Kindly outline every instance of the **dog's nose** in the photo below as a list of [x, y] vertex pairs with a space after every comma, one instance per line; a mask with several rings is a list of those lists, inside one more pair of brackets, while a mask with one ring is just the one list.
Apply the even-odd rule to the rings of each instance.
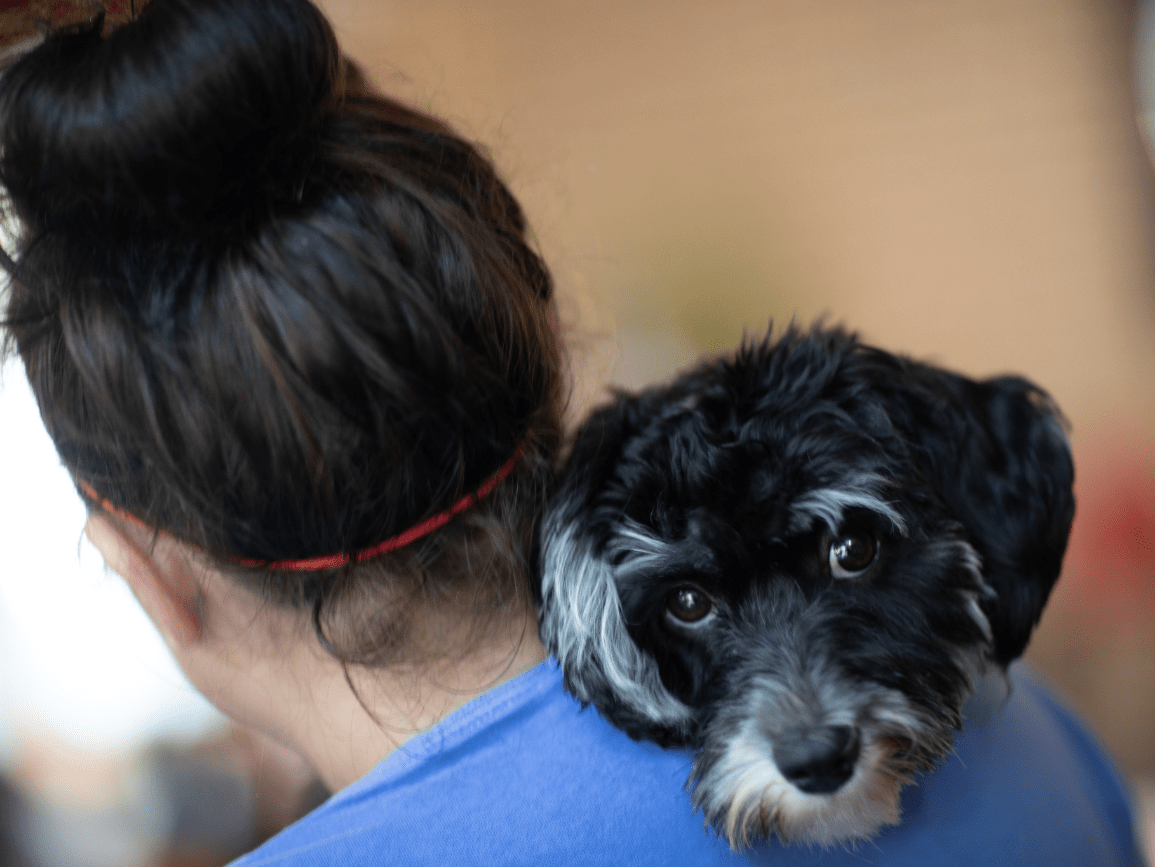
[[859, 737], [855, 728], [843, 725], [833, 725], [809, 729], [797, 738], [774, 743], [773, 758], [781, 773], [799, 790], [812, 794], [829, 794], [840, 788], [853, 774], [859, 751]]

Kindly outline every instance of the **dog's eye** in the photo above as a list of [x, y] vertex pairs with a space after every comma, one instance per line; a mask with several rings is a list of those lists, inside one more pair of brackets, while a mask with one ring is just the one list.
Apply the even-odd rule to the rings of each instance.
[[710, 596], [696, 586], [690, 585], [683, 585], [672, 592], [667, 600], [667, 612], [677, 620], [683, 623], [697, 623], [708, 617], [714, 610], [714, 604]]
[[849, 532], [841, 534], [832, 540], [829, 549], [829, 565], [832, 576], [836, 578], [852, 578], [860, 576], [872, 566], [878, 554], [878, 545], [872, 536], [863, 532]]

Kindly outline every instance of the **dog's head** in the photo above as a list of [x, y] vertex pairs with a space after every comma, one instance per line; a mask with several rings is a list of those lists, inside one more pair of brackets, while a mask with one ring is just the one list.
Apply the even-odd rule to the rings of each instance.
[[791, 330], [635, 396], [623, 395], [591, 416], [580, 431], [542, 529], [540, 602], [542, 636], [563, 667], [567, 688], [633, 737], [697, 749], [691, 781], [694, 803], [735, 849], [768, 835], [826, 843], [865, 836], [898, 819], [900, 789], [915, 770], [928, 769], [947, 754], [977, 675], [990, 665], [1004, 666], [1022, 653], [1059, 572], [1074, 509], [1072, 463], [1057, 411], [1044, 393], [1018, 377], [975, 381], [863, 346], [842, 330]]

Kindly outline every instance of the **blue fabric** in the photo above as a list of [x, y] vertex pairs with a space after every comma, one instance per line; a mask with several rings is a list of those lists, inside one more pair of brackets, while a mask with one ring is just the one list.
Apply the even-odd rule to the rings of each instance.
[[1011, 696], [983, 691], [968, 705], [965, 731], [957, 737], [955, 753], [936, 770], [904, 790], [902, 824], [850, 849], [823, 850], [770, 844], [738, 856], [703, 827], [701, 815], [692, 813], [684, 787], [691, 763], [691, 754], [633, 742], [563, 692], [557, 665], [550, 661], [476, 699], [384, 760], [376, 769], [252, 853], [233, 863], [235, 867], [274, 865], [301, 867], [381, 865], [726, 865], [915, 865], [1084, 866], [1140, 864], [1126, 789], [1098, 746], [1025, 666], [1013, 667]]

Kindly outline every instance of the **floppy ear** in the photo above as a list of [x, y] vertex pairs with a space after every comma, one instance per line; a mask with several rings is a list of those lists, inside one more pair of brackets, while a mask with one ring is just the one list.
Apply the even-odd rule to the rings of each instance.
[[1060, 413], [1049, 396], [1028, 381], [1015, 377], [1000, 377], [978, 382], [935, 370], [949, 410], [939, 401], [930, 412], [944, 421], [953, 415], [958, 431], [928, 423], [922, 449], [927, 465], [923, 469], [937, 485], [951, 515], [964, 526], [970, 542], [981, 555], [984, 578], [995, 595], [982, 603], [991, 624], [995, 642], [993, 657], [1003, 667], [1022, 654], [1060, 572], [1075, 508], [1073, 489], [1074, 468]]
[[665, 688], [655, 659], [636, 644], [628, 632], [615, 575], [621, 563], [652, 555], [651, 542], [628, 528], [612, 497], [598, 497], [622, 484], [612, 476], [623, 446], [631, 435], [625, 397], [594, 414], [579, 433], [558, 490], [552, 498], [541, 526], [539, 607], [542, 642], [558, 660], [564, 672], [566, 689], [584, 704], [593, 704], [607, 720], [634, 738], [644, 738], [665, 746], [687, 743], [695, 713]]

